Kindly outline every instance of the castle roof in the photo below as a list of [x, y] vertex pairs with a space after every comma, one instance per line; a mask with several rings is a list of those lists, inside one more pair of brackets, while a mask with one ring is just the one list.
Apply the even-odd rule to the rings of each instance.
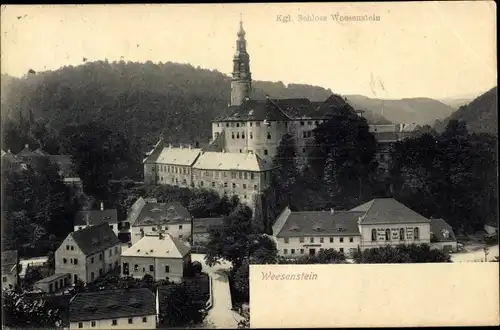
[[245, 100], [240, 106], [230, 106], [226, 112], [218, 119], [221, 121], [265, 121], [263, 120], [272, 121], [287, 121], [291, 119], [289, 118], [273, 100], [269, 99], [263, 100]]
[[202, 150], [201, 148], [197, 148], [185, 147], [178, 148], [169, 146], [163, 146], [160, 148], [155, 147], [152, 152], [147, 158], [144, 162], [153, 162], [161, 164], [165, 164], [183, 166], [191, 166], [196, 160], [200, 154]]
[[268, 170], [272, 168], [272, 163], [261, 158], [257, 155], [253, 153], [237, 153], [215, 152], [203, 152], [193, 166], [193, 168], [204, 170], [224, 170], [228, 171], [232, 170], [260, 172]]

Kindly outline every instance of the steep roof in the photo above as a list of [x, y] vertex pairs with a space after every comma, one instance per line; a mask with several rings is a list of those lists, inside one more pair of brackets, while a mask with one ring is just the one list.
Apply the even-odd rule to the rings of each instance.
[[245, 100], [240, 106], [230, 106], [221, 117], [218, 117], [217, 121], [261, 121], [265, 120], [270, 121], [288, 121], [290, 119], [272, 99], [265, 99], [263, 100]]
[[253, 153], [238, 153], [216, 152], [203, 152], [193, 166], [194, 169], [211, 170], [227, 170], [254, 171], [256, 172], [268, 170], [272, 168], [272, 163], [265, 160]]
[[2, 154], [1, 159], [3, 162], [7, 162], [12, 164], [16, 164], [21, 163], [21, 160], [9, 151], [5, 152], [2, 149]]
[[107, 223], [102, 223], [97, 225], [87, 227], [83, 229], [70, 233], [70, 234], [76, 243], [85, 255], [90, 255], [114, 246], [120, 244], [120, 241], [116, 235]]
[[350, 211], [357, 211], [366, 212], [361, 219], [361, 224], [386, 224], [425, 223], [429, 223], [429, 219], [428, 219], [412, 210], [396, 200], [392, 198], [382, 198], [378, 199], [375, 199], [359, 206]]
[[313, 110], [317, 108], [317, 103], [312, 103], [309, 99], [305, 98], [297, 98], [293, 99], [272, 99], [278, 107], [291, 118], [299, 118], [304, 117]]
[[159, 155], [163, 149], [164, 145], [164, 142], [162, 138], [160, 138], [153, 148], [153, 149], [146, 153], [146, 158], [143, 159], [143, 163], [148, 163], [155, 162]]
[[156, 299], [154, 293], [146, 288], [138, 288], [140, 289], [108, 290], [94, 292], [78, 293], [70, 303], [69, 314], [69, 318], [70, 322], [87, 321], [94, 320], [120, 318], [140, 316], [156, 315]]
[[80, 211], [76, 213], [74, 221], [74, 226], [82, 226], [86, 225], [87, 217], [90, 225], [95, 225], [103, 223], [114, 224], [118, 222], [117, 213], [117, 209], [108, 209], [106, 210], [94, 210]]
[[208, 233], [208, 228], [212, 226], [222, 225], [223, 221], [223, 217], [216, 217], [212, 218], [195, 218], [193, 221], [194, 226], [193, 229], [193, 233], [196, 234], [203, 234]]
[[145, 257], [168, 258], [182, 258], [190, 252], [190, 247], [185, 244], [176, 238], [167, 233], [162, 233], [161, 236], [158, 234], [147, 234], [123, 253], [122, 252], [122, 257], [131, 257], [138, 256]]
[[141, 197], [139, 197], [129, 209], [127, 215], [127, 219], [125, 220], [129, 222], [131, 226], [135, 223], [142, 209], [146, 203], [146, 201]]
[[456, 241], [456, 237], [451, 226], [443, 219], [430, 219], [430, 228], [432, 236], [437, 242], [451, 242]]
[[188, 210], [179, 202], [171, 202], [167, 203], [144, 203], [139, 211], [134, 223], [131, 223], [132, 226], [151, 226], [169, 224], [175, 224], [190, 223], [191, 219], [191, 216]]
[[163, 164], [175, 165], [186, 166], [191, 166], [202, 152], [202, 148], [192, 148], [188, 147], [176, 148], [168, 146], [163, 148], [154, 161], [152, 158], [148, 158], [148, 163], [153, 161], [156, 163]]
[[311, 112], [306, 115], [311, 118], [324, 119], [329, 117], [337, 111], [342, 110], [340, 109], [345, 109], [349, 110], [352, 114], [357, 116], [356, 112], [352, 106], [341, 96], [336, 94], [332, 94], [328, 99]]
[[273, 234], [277, 237], [321, 236], [344, 236], [348, 235], [355, 236], [359, 236], [358, 221], [359, 217], [363, 215], [363, 212], [345, 211], [334, 211], [334, 213], [327, 211], [313, 211], [309, 212], [288, 212], [284, 213], [284, 220], [281, 229], [277, 228], [277, 232]]
[[21, 157], [40, 157], [41, 155], [32, 151], [29, 147], [29, 146], [26, 145], [24, 149], [19, 152], [16, 156]]

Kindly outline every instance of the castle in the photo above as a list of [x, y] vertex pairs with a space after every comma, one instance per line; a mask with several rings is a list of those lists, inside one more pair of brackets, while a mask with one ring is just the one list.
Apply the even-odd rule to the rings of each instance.
[[[242, 21], [237, 35], [236, 52], [233, 58], [233, 68], [231, 86], [231, 99], [228, 108], [223, 110], [223, 114], [212, 122], [212, 137], [209, 145], [206, 149], [166, 145], [161, 139], [144, 159], [144, 182], [148, 184], [167, 184], [185, 187], [195, 187], [213, 189], [221, 194], [237, 195], [242, 202], [254, 206], [256, 196], [269, 186], [273, 158], [283, 136], [287, 133], [293, 135], [299, 159], [306, 159], [308, 142], [313, 138], [312, 130], [327, 119], [332, 113], [341, 108], [346, 108], [361, 116], [363, 111], [356, 111], [343, 97], [333, 94], [323, 102], [313, 102], [306, 98], [294, 99], [274, 99], [267, 97], [263, 100], [251, 100], [252, 83], [249, 55], [247, 51], [245, 33]], [[379, 144], [378, 156], [382, 171], [387, 169], [388, 153], [392, 143], [405, 137], [408, 126], [403, 124], [369, 125]]]

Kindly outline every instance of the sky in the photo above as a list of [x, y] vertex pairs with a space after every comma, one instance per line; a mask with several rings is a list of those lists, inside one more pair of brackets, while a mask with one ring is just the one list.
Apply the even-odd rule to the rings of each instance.
[[[185, 63], [230, 74], [241, 14], [243, 19], [253, 79], [318, 85], [340, 94], [359, 94], [371, 97], [393, 99], [412, 97], [451, 98], [475, 97], [496, 85], [496, 9], [493, 1], [453, 2], [361, 3], [221, 4], [114, 5], [85, 5], [1, 6], [1, 72], [20, 77], [30, 69], [37, 71], [55, 70], [63, 66], [83, 64], [83, 57], [88, 60], [174, 62]], [[364, 16], [364, 21], [346, 21], [345, 16]]]

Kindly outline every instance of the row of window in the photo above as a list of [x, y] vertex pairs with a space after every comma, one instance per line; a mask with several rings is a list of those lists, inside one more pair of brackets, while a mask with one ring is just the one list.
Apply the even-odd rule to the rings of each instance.
[[312, 131], [304, 131], [303, 134], [303, 138], [308, 138], [313, 136]]
[[[123, 265], [123, 274], [125, 275], [129, 275], [129, 263], [124, 262]], [[165, 265], [165, 273], [169, 273], [170, 271], [170, 267], [169, 265]], [[136, 264], [134, 266], [134, 272], [138, 272], [139, 270], [139, 266], [140, 265]], [[154, 272], [154, 265], [149, 265], [149, 272]], [[143, 267], [142, 270], [143, 273], [145, 273], [147, 268]]]
[[[303, 237], [299, 237], [299, 241], [300, 243], [304, 243], [305, 242], [305, 238]], [[310, 237], [309, 240], [310, 243], [314, 243], [315, 242], [315, 238], [314, 237]], [[320, 237], [319, 240], [320, 243], [324, 243], [324, 241], [325, 237]], [[329, 237], [329, 241], [330, 243], [334, 243], [334, 237]], [[339, 237], [339, 242], [342, 243], [344, 242], [344, 237]], [[289, 238], [284, 238], [284, 243], [287, 244], [289, 243]], [[354, 242], [354, 238], [352, 237], [350, 237], [348, 238], [350, 243]]]
[[[190, 173], [190, 168], [188, 167], [181, 167], [169, 165], [157, 165], [159, 172], [171, 173], [178, 174], [189, 175]], [[154, 166], [153, 168], [153, 172], [155, 170]]]
[[[302, 255], [306, 252], [305, 251], [304, 249], [290, 249], [290, 254], [293, 255], [297, 253]], [[284, 249], [283, 252], [284, 255], [287, 255], [289, 251], [287, 250], [289, 249]], [[342, 253], [344, 253], [344, 248], [339, 248], [339, 251]], [[320, 248], [319, 250], [320, 252], [324, 250], [324, 248]]]
[[[419, 240], [419, 228], [417, 227], [413, 229], [413, 232], [408, 232], [407, 230], [407, 234], [413, 234], [413, 239], [415, 240]], [[385, 241], [391, 241], [391, 230], [386, 228], [385, 233]], [[405, 229], [400, 227], [399, 232], [399, 240], [404, 240], [405, 238]], [[378, 239], [377, 235], [377, 231], [376, 229], [372, 229], [371, 236], [371, 240], [373, 241], [377, 241]]]
[[[228, 182], [224, 182], [224, 183], [219, 185], [219, 187], [228, 188]], [[213, 188], [216, 188], [216, 182], [211, 182], [211, 185], [209, 185]], [[235, 183], [232, 183], [232, 188], [235, 189], [239, 186]], [[204, 187], [204, 182], [200, 180], [199, 185], [200, 187]], [[242, 184], [242, 188], [247, 190], [247, 184]], [[253, 189], [257, 191], [258, 187], [257, 185], [253, 185]], [[249, 185], [248, 185], [249, 188], [251, 186]]]
[[[117, 326], [118, 324], [118, 319], [113, 319], [112, 322], [112, 326]], [[134, 324], [134, 318], [128, 318], [128, 324]], [[96, 321], [90, 321], [91, 327], [96, 327]], [[142, 321], [143, 323], [147, 323], [147, 317], [142, 317]], [[78, 324], [78, 328], [83, 328], [83, 322], [79, 322]]]
[[[246, 123], [232, 122], [226, 122], [225, 125], [227, 127], [244, 127]], [[254, 122], [248, 122], [248, 127], [253, 127], [254, 123]], [[265, 124], [270, 127], [272, 126], [272, 122], [267, 122], [266, 120]], [[304, 121], [300, 121], [300, 126], [305, 126], [306, 122]], [[307, 121], [307, 126], [312, 126], [313, 122], [311, 121]], [[255, 122], [256, 127], [260, 127], [261, 126], [261, 122]], [[314, 121], [315, 126], [319, 126], [320, 122], [321, 121]], [[285, 122], [285, 126], [289, 126], [287, 122]], [[217, 123], [217, 127], [220, 127], [220, 123]]]
[[[114, 264], [110, 263], [108, 265], [108, 271], [111, 271], [113, 269], [113, 265]], [[93, 281], [95, 280], [95, 276], [94, 272], [91, 272], [91, 276], [90, 280]], [[103, 269], [101, 267], [99, 270], [99, 276], [102, 276], [104, 273]], [[115, 267], [118, 267], [118, 261], [115, 261]]]
[[219, 177], [224, 178], [228, 177], [229, 173], [231, 174], [231, 178], [234, 179], [243, 179], [248, 180], [250, 177], [250, 181], [255, 179], [255, 173], [253, 172], [239, 171], [216, 171], [204, 170], [206, 171], [202, 171], [200, 176], [207, 177], [212, 177], [218, 179]]
[[[78, 259], [74, 258], [70, 258], [69, 260], [71, 264], [76, 265], [78, 265]], [[68, 263], [68, 259], [67, 258], [63, 258], [63, 264], [67, 264]]]
[[[231, 132], [231, 135], [232, 139], [239, 139], [240, 137], [240, 133], [238, 132]], [[271, 139], [272, 137], [270, 132], [268, 132], [267, 135], [267, 139]], [[241, 139], [245, 139], [245, 134], [243, 131], [241, 134]], [[250, 132], [249, 134], [249, 138], [252, 139], [253, 139], [253, 132]]]

